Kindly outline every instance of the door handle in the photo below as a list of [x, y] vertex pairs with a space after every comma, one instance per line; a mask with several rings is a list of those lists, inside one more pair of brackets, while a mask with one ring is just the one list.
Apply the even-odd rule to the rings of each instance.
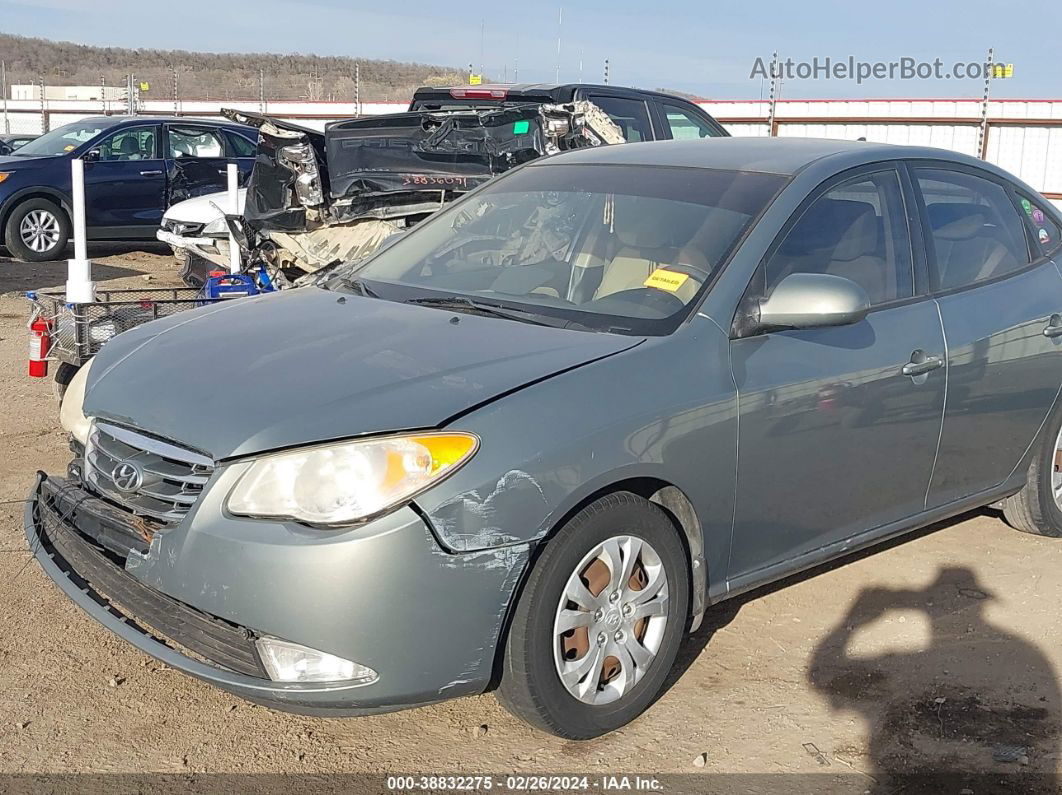
[[1053, 338], [1062, 336], [1062, 315], [1056, 313], [1051, 316], [1049, 320], [1049, 324], [1042, 331], [1043, 336], [1050, 338]]
[[145, 170], [139, 172], [141, 176], [161, 176], [164, 172], [161, 170]]
[[901, 371], [904, 376], [914, 377], [928, 373], [943, 366], [944, 362], [942, 357], [927, 355], [920, 348], [912, 353], [911, 360], [903, 366]]

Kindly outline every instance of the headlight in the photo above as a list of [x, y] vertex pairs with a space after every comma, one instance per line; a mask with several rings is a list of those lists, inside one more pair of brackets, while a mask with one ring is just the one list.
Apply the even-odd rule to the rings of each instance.
[[472, 434], [447, 432], [397, 436], [317, 446], [263, 457], [255, 461], [237, 483], [228, 497], [227, 508], [232, 514], [263, 518], [286, 519], [318, 525], [345, 525], [379, 514], [406, 501], [453, 472], [474, 454], [479, 440]]
[[83, 405], [88, 377], [94, 358], [90, 358], [75, 374], [68, 385], [60, 406], [60, 425], [74, 438], [79, 441], [82, 445], [86, 445], [90, 430], [90, 422], [83, 412]]
[[226, 219], [223, 217], [214, 219], [203, 228], [202, 232], [203, 236], [227, 235], [229, 230]]

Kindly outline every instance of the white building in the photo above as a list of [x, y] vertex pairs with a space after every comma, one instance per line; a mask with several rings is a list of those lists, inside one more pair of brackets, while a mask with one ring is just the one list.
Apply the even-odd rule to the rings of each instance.
[[[124, 93], [124, 88], [115, 86], [44, 86], [44, 99], [48, 101], [82, 101], [119, 100]], [[16, 100], [41, 101], [41, 86], [36, 84], [15, 84], [10, 87], [10, 100]]]

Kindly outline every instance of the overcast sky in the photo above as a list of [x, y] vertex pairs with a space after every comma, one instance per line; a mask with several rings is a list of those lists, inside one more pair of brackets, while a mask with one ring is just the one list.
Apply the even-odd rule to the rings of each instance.
[[[612, 60], [612, 82], [649, 88], [668, 87], [709, 97], [758, 98], [767, 87], [749, 75], [757, 57], [769, 60], [772, 50], [798, 61], [822, 58], [892, 61], [906, 56], [927, 62], [940, 57], [948, 71], [955, 61], [982, 61], [991, 45], [1001, 61], [1015, 63], [1014, 79], [993, 82], [993, 97], [1062, 97], [1062, 77], [1056, 54], [1062, 22], [1062, 3], [902, 0], [871, 2], [820, 0], [710, 3], [706, 0], [539, 2], [500, 0], [487, 4], [408, 0], [369, 3], [338, 0], [103, 0], [26, 0], [19, 2], [0, 0], [0, 27], [4, 32], [102, 45], [189, 50], [295, 52], [419, 61], [458, 66], [482, 63], [490, 77], [511, 79], [518, 66], [520, 82], [552, 81], [556, 75], [558, 27], [561, 33], [560, 80], [600, 82], [604, 58]], [[980, 97], [983, 80], [878, 80], [862, 83], [823, 79], [786, 81], [782, 95], [789, 98], [894, 96], [899, 97]], [[562, 4], [563, 26], [557, 26]]]

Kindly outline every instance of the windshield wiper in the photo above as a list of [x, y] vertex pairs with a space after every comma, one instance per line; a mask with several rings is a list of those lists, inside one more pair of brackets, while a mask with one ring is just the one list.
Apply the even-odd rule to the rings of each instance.
[[356, 293], [366, 297], [375, 298], [380, 298], [380, 295], [367, 285], [363, 280], [353, 277], [342, 276], [337, 278], [341, 284], [351, 287]]
[[465, 296], [438, 296], [406, 299], [405, 303], [470, 312], [537, 325], [560, 328], [571, 328], [576, 327], [588, 330], [594, 330], [577, 323], [547, 316], [540, 313], [497, 306], [493, 304], [480, 302]]

